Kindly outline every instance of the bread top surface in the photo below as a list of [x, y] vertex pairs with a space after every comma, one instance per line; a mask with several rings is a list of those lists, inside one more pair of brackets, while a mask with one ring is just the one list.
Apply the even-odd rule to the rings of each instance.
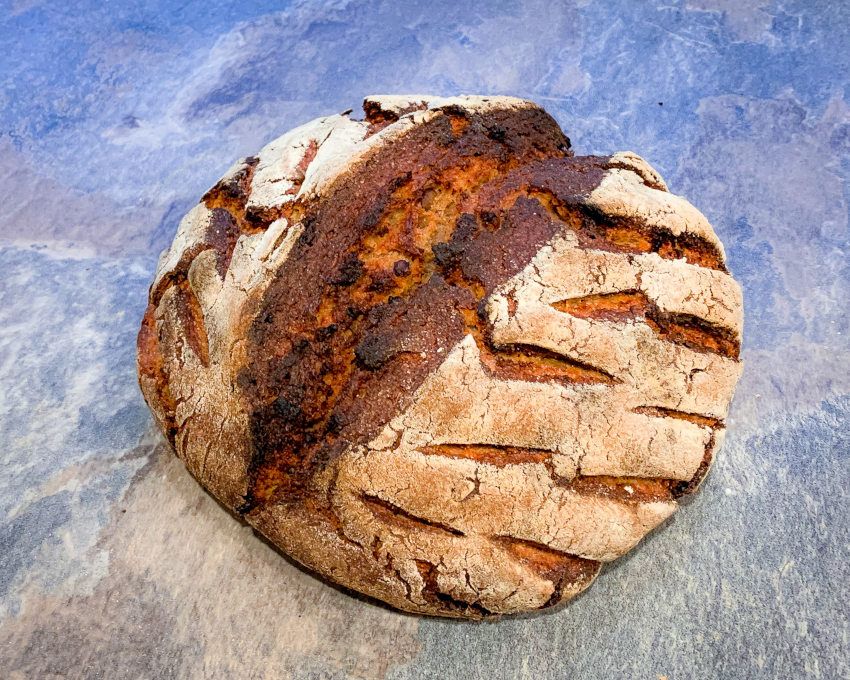
[[[331, 115], [295, 129], [234, 166], [182, 222], [173, 246], [161, 258], [139, 339], [140, 384], [158, 422], [189, 469], [208, 489], [294, 557], [333, 580], [411, 611], [471, 617], [533, 609], [565, 599], [587, 586], [602, 563], [623, 554], [676, 508], [675, 499], [699, 485], [722, 438], [723, 422], [740, 369], [741, 291], [726, 271], [722, 247], [706, 219], [686, 201], [668, 193], [661, 177], [634, 153], [575, 158], [555, 121], [533, 103], [509, 97], [368, 97], [363, 122]], [[339, 564], [328, 552], [352, 553]]]

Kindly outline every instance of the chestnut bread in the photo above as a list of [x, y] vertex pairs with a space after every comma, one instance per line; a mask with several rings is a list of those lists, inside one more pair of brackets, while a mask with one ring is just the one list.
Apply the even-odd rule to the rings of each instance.
[[328, 579], [409, 612], [477, 619], [545, 608], [575, 596], [591, 583], [602, 565], [626, 553], [677, 509], [677, 498], [696, 490], [722, 441], [727, 410], [740, 373], [741, 291], [726, 269], [723, 248], [704, 216], [685, 200], [669, 193], [661, 177], [635, 153], [577, 157], [554, 119], [530, 101], [504, 97], [404, 96], [368, 97], [363, 121], [346, 114], [324, 117], [293, 130], [233, 166], [181, 222], [174, 242], [159, 262], [138, 340], [139, 384], [158, 424], [180, 458], [203, 486], [290, 556]]

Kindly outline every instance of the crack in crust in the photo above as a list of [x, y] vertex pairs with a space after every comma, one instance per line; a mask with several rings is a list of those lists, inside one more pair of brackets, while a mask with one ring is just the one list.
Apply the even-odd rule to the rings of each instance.
[[568, 299], [552, 303], [554, 308], [578, 318], [620, 322], [642, 319], [662, 338], [674, 343], [681, 344], [696, 351], [717, 353], [727, 357], [738, 359], [740, 349], [739, 342], [732, 330], [711, 323], [696, 315], [665, 313], [659, 310], [642, 291], [627, 291], [622, 292], [592, 295]]
[[409, 611], [465, 618], [483, 618], [552, 606], [588, 588], [603, 563], [620, 557], [676, 510], [676, 498], [696, 490], [722, 441], [726, 411], [740, 368], [741, 292], [726, 271], [722, 247], [702, 214], [668, 191], [659, 175], [634, 153], [575, 158], [556, 122], [532, 103], [508, 98], [404, 96], [367, 98], [363, 122], [336, 115], [305, 124], [235, 165], [181, 223], [175, 242], [161, 258], [138, 340], [139, 383], [162, 431], [199, 481], [287, 553], [325, 577]]
[[417, 516], [390, 502], [373, 495], [363, 494], [361, 500], [376, 516], [381, 521], [390, 524], [397, 524], [404, 528], [415, 527], [419, 529], [424, 528], [439, 530], [454, 536], [464, 536], [463, 532], [448, 525]]

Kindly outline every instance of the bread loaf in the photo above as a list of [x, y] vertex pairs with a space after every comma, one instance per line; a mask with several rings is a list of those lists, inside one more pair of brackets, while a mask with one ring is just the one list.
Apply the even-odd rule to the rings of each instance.
[[576, 158], [556, 121], [532, 102], [506, 97], [377, 96], [366, 99], [364, 121], [345, 114], [321, 118], [291, 131], [235, 165], [182, 220], [173, 244], [159, 262], [138, 340], [139, 383], [156, 421], [187, 468], [208, 491], [298, 562], [336, 583], [411, 612], [475, 619], [544, 608], [573, 597], [592, 583], [602, 564], [622, 556], [677, 509], [677, 499], [700, 485], [722, 440], [728, 406], [741, 369], [739, 353], [742, 318], [741, 291], [725, 269], [723, 247], [701, 212], [672, 193], [648, 163], [630, 152]]

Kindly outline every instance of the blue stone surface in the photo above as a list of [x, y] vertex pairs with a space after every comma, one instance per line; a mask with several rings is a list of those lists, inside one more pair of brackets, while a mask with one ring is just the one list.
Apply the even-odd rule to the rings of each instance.
[[[649, 678], [847, 678], [850, 598], [850, 327], [850, 183], [850, 3], [821, 0], [615, 0], [455, 2], [447, 0], [191, 1], [7, 0], [0, 4], [0, 427], [0, 673], [2, 678]], [[278, 555], [207, 496], [162, 443], [136, 385], [133, 344], [158, 254], [172, 239], [179, 218], [238, 156], [251, 154], [277, 134], [317, 116], [358, 107], [363, 95], [386, 92], [513, 94], [538, 101], [558, 119], [579, 154], [635, 150], [707, 215], [725, 244], [731, 269], [745, 290], [744, 374], [733, 404], [725, 446], [700, 494], [629, 556], [606, 569], [590, 591], [554, 613], [487, 624], [460, 623], [403, 616], [328, 587]]]

